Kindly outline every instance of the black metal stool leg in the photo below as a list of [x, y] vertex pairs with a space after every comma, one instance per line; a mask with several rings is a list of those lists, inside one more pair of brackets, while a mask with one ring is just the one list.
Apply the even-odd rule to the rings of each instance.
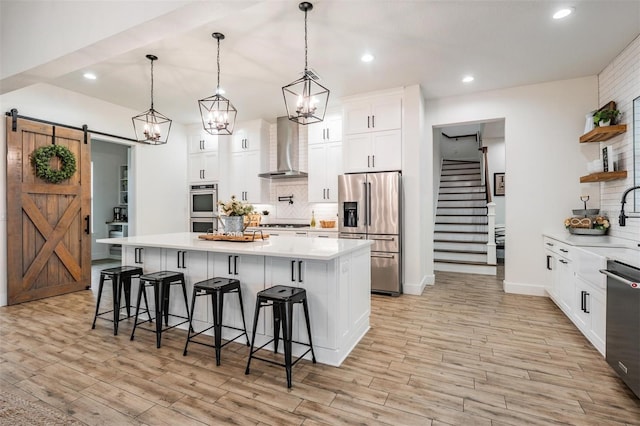
[[189, 318], [189, 323], [188, 334], [183, 353], [183, 357], [187, 355], [187, 350], [191, 337], [191, 333], [193, 329], [192, 326], [193, 317], [195, 309], [195, 305], [197, 294], [197, 292], [194, 288], [192, 296], [191, 308]]
[[120, 312], [120, 284], [121, 286], [120, 274], [116, 274], [111, 276], [112, 285], [113, 303], [114, 307], [113, 312], [114, 335], [118, 335], [118, 328]]
[[[136, 309], [135, 313], [134, 324], [130, 338], [130, 340], [134, 340], [134, 336], [138, 321], [139, 311], [141, 299], [144, 291], [145, 286], [143, 281], [140, 281], [140, 284], [137, 298]], [[145, 293], [145, 304], [146, 302], [146, 295]], [[147, 311], [148, 309], [148, 304], [147, 306]]]
[[[181, 281], [181, 285], [185, 304], [186, 314], [187, 317], [191, 317], [188, 303], [188, 299], [187, 295], [186, 286], [184, 279], [182, 280]], [[191, 323], [189, 325], [189, 331], [193, 333], [193, 329]], [[190, 309], [193, 309], [193, 305], [192, 308]]]
[[307, 299], [304, 299], [302, 303], [303, 303], [303, 307], [304, 311], [306, 326], [308, 334], [309, 344], [311, 350], [312, 360], [315, 365], [316, 362], [315, 353], [314, 353], [311, 334], [311, 329], [310, 325], [309, 312], [308, 308]]
[[250, 365], [253, 354], [254, 347], [259, 314], [261, 306], [261, 302], [259, 298], [257, 299], [255, 309], [253, 325], [251, 342], [250, 351], [248, 359], [247, 366], [245, 371], [245, 375], [250, 374]]
[[241, 314], [244, 331], [247, 343], [245, 344], [250, 347], [249, 338], [246, 329], [245, 315], [244, 314], [243, 303], [241, 291], [239, 284], [238, 286], [237, 293], [238, 295]]
[[166, 326], [168, 326], [169, 309], [170, 289], [170, 283], [168, 282], [162, 282], [161, 286], [162, 288], [162, 311], [164, 315], [165, 325]]
[[[278, 349], [280, 337], [280, 333], [282, 318], [281, 312], [279, 308], [279, 304], [276, 302], [272, 302], [273, 327], [274, 341], [274, 353], [278, 353]], [[284, 330], [283, 332], [283, 338], [284, 336]]]
[[212, 294], [213, 316], [214, 326], [214, 341], [216, 360], [216, 365], [219, 366], [220, 364], [221, 340], [222, 328], [223, 299], [224, 295], [219, 291], [214, 291]]
[[[165, 297], [164, 293], [165, 291], [165, 287], [164, 283], [159, 282], [155, 281], [153, 285], [154, 285], [155, 306], [156, 330], [156, 342], [157, 348], [161, 348], [162, 322], [163, 312], [164, 314]], [[164, 318], [168, 326], [168, 316]], [[166, 311], [168, 315], [168, 306]], [[168, 301], [168, 297], [166, 300]], [[168, 291], [168, 285], [167, 288]]]
[[126, 305], [127, 318], [130, 318], [131, 314], [130, 315], [131, 295], [131, 279], [132, 279], [131, 275], [126, 275], [121, 281], [124, 294], [124, 297]]
[[95, 329], [96, 320], [98, 315], [101, 298], [103, 288], [104, 280], [105, 277], [104, 274], [101, 274], [100, 278], [96, 308], [93, 322], [92, 327], [92, 329]]
[[283, 332], [285, 364], [287, 381], [287, 387], [291, 389], [292, 383], [292, 328], [293, 308], [293, 304], [288, 301], [283, 303], [280, 303], [281, 317]]

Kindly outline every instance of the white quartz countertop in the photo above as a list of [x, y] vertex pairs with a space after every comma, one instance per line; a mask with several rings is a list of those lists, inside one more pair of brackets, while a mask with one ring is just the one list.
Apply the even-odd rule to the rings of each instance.
[[611, 260], [617, 260], [636, 267], [640, 267], [640, 251], [639, 242], [625, 239], [608, 236], [589, 236], [569, 234], [561, 234], [545, 233], [544, 236], [575, 246]]
[[292, 257], [304, 259], [329, 260], [372, 245], [373, 241], [363, 240], [317, 238], [301, 238], [281, 236], [276, 238], [270, 238], [264, 241], [246, 242], [214, 241], [206, 241], [198, 238], [199, 233], [184, 233], [159, 234], [118, 238], [98, 239], [97, 243], [118, 244], [128, 246], [165, 248], [181, 250], [207, 251], [212, 252], [281, 257]]
[[261, 230], [268, 234], [269, 230], [280, 231], [295, 231], [318, 232], [326, 232], [328, 233], [333, 232], [338, 233], [338, 227], [328, 228], [315, 227], [313, 228], [309, 226], [296, 227], [279, 226], [275, 224], [267, 227], [248, 227], [247, 231]]

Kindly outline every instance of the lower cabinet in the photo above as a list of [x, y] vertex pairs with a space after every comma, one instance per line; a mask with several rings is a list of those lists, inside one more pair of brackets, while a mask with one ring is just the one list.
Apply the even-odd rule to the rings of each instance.
[[[168, 249], [164, 249], [164, 269], [176, 272], [182, 272], [185, 276], [189, 309], [191, 309], [192, 291], [194, 284], [212, 277], [211, 270], [213, 269], [209, 266], [208, 253], [206, 252], [191, 251]], [[197, 297], [194, 317], [194, 321], [201, 321], [207, 323], [212, 322], [212, 311], [210, 298], [204, 297]], [[180, 286], [171, 286], [170, 303], [170, 312], [180, 315], [186, 315], [183, 299], [183, 295]], [[194, 326], [198, 329], [197, 325]]]
[[[257, 292], [265, 289], [264, 280], [264, 256], [259, 256], [243, 255], [216, 253], [209, 253], [212, 258], [213, 276], [238, 279], [240, 281], [247, 331], [250, 338], [253, 327], [253, 320], [257, 297]], [[242, 326], [242, 319], [239, 304], [236, 296], [227, 296], [225, 299], [225, 308], [223, 314], [223, 324], [241, 328]], [[264, 334], [264, 318], [262, 315], [256, 329], [258, 334]]]
[[[303, 288], [307, 290], [307, 296], [313, 345], [328, 348], [335, 347], [335, 318], [330, 301], [335, 299], [336, 288], [328, 284], [337, 282], [331, 278], [335, 272], [335, 261], [316, 261], [305, 259], [268, 257], [266, 266], [265, 287], [270, 287], [276, 285], [283, 285]], [[308, 342], [306, 327], [304, 321], [304, 313], [302, 305], [294, 306], [294, 316], [293, 339], [303, 342]], [[268, 335], [273, 335], [273, 325], [270, 311], [265, 326]]]
[[606, 280], [599, 270], [606, 267], [606, 259], [583, 248], [571, 246], [562, 242], [545, 237], [545, 249], [547, 276], [545, 288], [552, 299], [600, 353], [604, 356], [606, 348]]

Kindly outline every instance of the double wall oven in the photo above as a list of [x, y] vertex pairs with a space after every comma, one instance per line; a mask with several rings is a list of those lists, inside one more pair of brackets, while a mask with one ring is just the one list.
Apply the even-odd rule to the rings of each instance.
[[190, 190], [190, 231], [199, 233], [212, 232], [217, 231], [218, 216], [217, 212], [218, 192], [218, 188], [217, 184], [201, 184], [197, 185], [191, 185]]

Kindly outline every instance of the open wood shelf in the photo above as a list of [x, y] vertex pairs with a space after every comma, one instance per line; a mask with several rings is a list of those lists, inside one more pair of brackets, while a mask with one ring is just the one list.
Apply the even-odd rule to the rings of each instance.
[[627, 124], [622, 124], [618, 125], [614, 125], [599, 127], [595, 127], [594, 129], [580, 137], [580, 143], [599, 142], [605, 141], [610, 139], [613, 137], [626, 132], [627, 128]]
[[611, 172], [605, 172], [595, 173], [580, 177], [580, 183], [601, 182], [614, 180], [621, 179], [625, 179], [627, 176], [627, 171], [615, 171]]

